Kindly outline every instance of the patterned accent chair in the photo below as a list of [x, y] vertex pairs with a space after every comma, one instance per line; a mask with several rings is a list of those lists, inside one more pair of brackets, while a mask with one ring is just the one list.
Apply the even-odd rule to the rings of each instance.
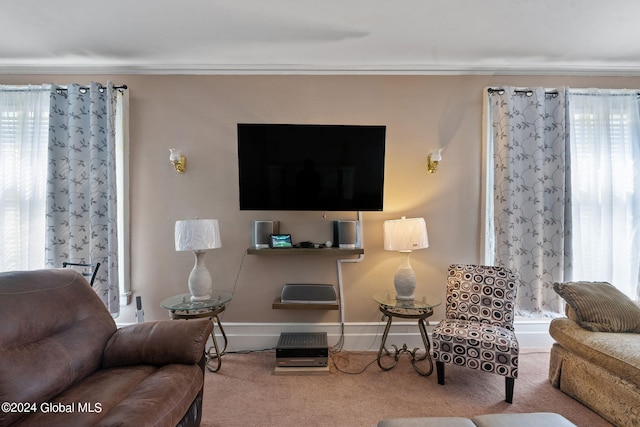
[[447, 283], [445, 318], [434, 329], [432, 335], [433, 358], [436, 362], [438, 383], [444, 385], [444, 366], [448, 363], [505, 376], [506, 401], [512, 404], [514, 382], [517, 377], [519, 348], [513, 325], [516, 290], [516, 277], [510, 270], [503, 267], [455, 264], [450, 266]]

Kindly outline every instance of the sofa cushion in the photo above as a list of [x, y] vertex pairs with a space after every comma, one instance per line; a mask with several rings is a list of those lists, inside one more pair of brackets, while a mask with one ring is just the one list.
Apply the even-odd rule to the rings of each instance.
[[171, 363], [197, 364], [202, 357], [202, 348], [206, 345], [208, 338], [212, 331], [213, 325], [209, 319], [204, 318], [186, 321], [166, 320], [140, 323], [131, 325], [118, 329], [110, 338], [104, 350], [102, 368], [141, 364], [150, 364], [158, 366]]
[[574, 321], [567, 318], [556, 318], [551, 321], [549, 329], [550, 334], [558, 344], [567, 350], [574, 353], [584, 359], [595, 364], [635, 385], [640, 387], [640, 337], [634, 334], [624, 333], [592, 332], [581, 327]]
[[[46, 401], [92, 373], [99, 367], [106, 342], [116, 329], [116, 325], [100, 299], [81, 274], [71, 269], [52, 269], [31, 271], [0, 273], [0, 311], [2, 318], [0, 325], [0, 401], [29, 402], [40, 403]], [[0, 413], [0, 425], [8, 424], [20, 418], [22, 413]]]
[[427, 417], [405, 418], [396, 418], [383, 420], [378, 423], [376, 427], [488, 427], [538, 427], [542, 426], [565, 427], [576, 427], [575, 425], [559, 414], [544, 412], [536, 413], [493, 414], [478, 415], [470, 419], [459, 417]]
[[577, 427], [564, 417], [555, 413], [541, 412], [539, 413], [527, 413], [505, 414], [486, 414], [473, 417], [472, 420], [477, 427], [537, 427], [542, 426], [565, 427]]
[[444, 426], [451, 427], [475, 427], [475, 424], [470, 419], [459, 417], [419, 417], [415, 418], [395, 418], [383, 420], [378, 423], [376, 427], [440, 427]]
[[588, 330], [600, 332], [631, 332], [640, 333], [640, 307], [624, 294], [610, 284], [603, 282], [574, 282], [560, 283], [556, 282], [553, 289], [564, 299], [575, 315], [575, 319], [579, 325]]
[[202, 369], [197, 365], [170, 364], [159, 368], [149, 365], [142, 365], [98, 370], [80, 382], [50, 400], [50, 404], [71, 410], [53, 411], [38, 411], [22, 420], [24, 426], [38, 426], [42, 425], [57, 426], [108, 426], [121, 425], [144, 426], [175, 426], [182, 418], [201, 389], [203, 384]]

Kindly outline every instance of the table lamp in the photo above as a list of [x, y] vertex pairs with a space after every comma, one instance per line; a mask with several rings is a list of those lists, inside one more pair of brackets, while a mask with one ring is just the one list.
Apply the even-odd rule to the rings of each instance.
[[413, 250], [428, 248], [428, 238], [426, 224], [423, 218], [403, 218], [396, 220], [388, 220], [384, 222], [384, 249], [390, 251], [399, 251], [402, 255], [402, 260], [394, 276], [394, 284], [398, 300], [413, 300], [416, 287], [416, 276], [410, 264], [409, 257]]
[[206, 300], [211, 298], [212, 285], [212, 280], [209, 272], [205, 265], [204, 258], [207, 251], [221, 247], [221, 241], [218, 220], [214, 219], [195, 219], [191, 220], [186, 220], [176, 221], [175, 228], [175, 247], [176, 251], [193, 251], [195, 258], [195, 264], [189, 276], [188, 285], [191, 296], [191, 301], [197, 301]]

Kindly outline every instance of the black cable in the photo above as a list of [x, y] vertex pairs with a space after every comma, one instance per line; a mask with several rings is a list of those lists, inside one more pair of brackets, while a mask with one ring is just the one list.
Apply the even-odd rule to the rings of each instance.
[[[361, 369], [357, 371], [348, 371], [343, 369], [339, 367], [335, 359], [339, 355], [337, 354], [331, 354], [330, 352], [330, 357], [336, 370], [342, 373], [352, 375], [356, 375], [361, 374], [367, 370], [371, 365], [377, 361], [377, 359], [375, 359], [369, 362]], [[345, 356], [341, 356], [341, 358], [346, 360], [347, 362], [347, 367], [350, 363], [349, 358]]]

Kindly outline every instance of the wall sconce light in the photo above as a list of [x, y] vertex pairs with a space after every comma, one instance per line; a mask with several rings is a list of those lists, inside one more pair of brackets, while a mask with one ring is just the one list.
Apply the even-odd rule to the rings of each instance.
[[176, 172], [181, 174], [186, 171], [186, 158], [180, 149], [172, 148], [170, 150], [170, 155], [169, 160], [174, 166]]
[[430, 173], [434, 173], [437, 171], [439, 162], [442, 160], [442, 149], [432, 149], [429, 154], [427, 160], [427, 171]]

